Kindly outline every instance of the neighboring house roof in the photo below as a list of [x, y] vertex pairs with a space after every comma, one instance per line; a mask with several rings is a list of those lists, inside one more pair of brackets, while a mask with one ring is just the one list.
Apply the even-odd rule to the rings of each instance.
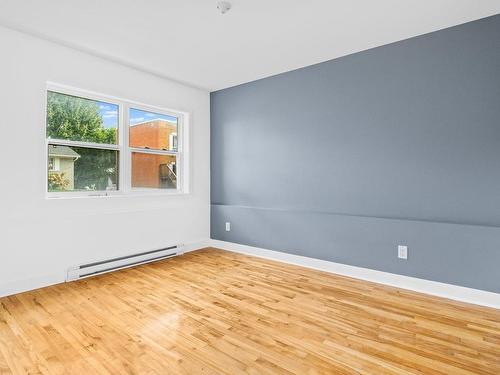
[[48, 150], [49, 156], [53, 156], [65, 158], [74, 158], [76, 159], [80, 157], [80, 155], [74, 151], [74, 150], [67, 146], [48, 145]]

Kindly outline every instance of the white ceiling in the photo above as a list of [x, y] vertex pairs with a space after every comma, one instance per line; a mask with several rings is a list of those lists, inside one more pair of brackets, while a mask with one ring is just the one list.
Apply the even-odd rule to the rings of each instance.
[[231, 0], [233, 7], [226, 15], [220, 15], [216, 8], [216, 0], [0, 0], [0, 24], [115, 60], [158, 75], [212, 91], [261, 78], [418, 35], [500, 13], [500, 0], [495, 0], [242, 0]]

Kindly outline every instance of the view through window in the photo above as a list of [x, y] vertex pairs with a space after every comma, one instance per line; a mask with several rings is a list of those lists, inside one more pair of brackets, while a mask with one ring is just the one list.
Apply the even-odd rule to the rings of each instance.
[[177, 133], [178, 121], [176, 117], [151, 112], [143, 111], [131, 108], [129, 114], [129, 141], [130, 145], [133, 149], [132, 156], [132, 177], [131, 179], [133, 188], [158, 188], [165, 189], [177, 187]]
[[[178, 189], [179, 183], [179, 117], [172, 114], [146, 110], [118, 101], [113, 103], [50, 90], [47, 93], [47, 115], [46, 124], [47, 146], [47, 189], [49, 193], [122, 192], [120, 191]], [[122, 113], [128, 113], [128, 132], [123, 132]]]
[[117, 144], [118, 126], [118, 105], [87, 99], [49, 91], [47, 95], [48, 176], [48, 191], [109, 191], [118, 189], [118, 168], [119, 148]]

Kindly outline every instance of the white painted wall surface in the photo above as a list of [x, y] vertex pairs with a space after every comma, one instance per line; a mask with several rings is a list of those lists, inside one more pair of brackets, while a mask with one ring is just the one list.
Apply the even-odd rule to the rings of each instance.
[[[63, 281], [67, 267], [85, 262], [165, 247], [173, 244], [198, 242], [209, 238], [209, 93], [151, 75], [90, 55], [20, 33], [0, 26], [0, 132], [2, 141], [0, 148], [0, 296], [23, 290]], [[190, 194], [175, 196], [149, 196], [55, 199], [46, 199], [45, 120], [45, 91], [47, 81], [58, 83], [161, 107], [189, 112], [191, 116]], [[169, 48], [167, 43], [159, 48]]]

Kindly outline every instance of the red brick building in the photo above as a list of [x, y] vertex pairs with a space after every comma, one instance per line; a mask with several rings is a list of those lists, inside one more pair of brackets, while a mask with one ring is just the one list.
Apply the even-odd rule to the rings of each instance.
[[[132, 152], [132, 187], [139, 188], [176, 188], [176, 158], [172, 155], [160, 155]], [[139, 123], [130, 127], [129, 134], [130, 147], [144, 148], [154, 150], [167, 150], [172, 151], [177, 150], [177, 124], [161, 119], [155, 119], [150, 121]]]

